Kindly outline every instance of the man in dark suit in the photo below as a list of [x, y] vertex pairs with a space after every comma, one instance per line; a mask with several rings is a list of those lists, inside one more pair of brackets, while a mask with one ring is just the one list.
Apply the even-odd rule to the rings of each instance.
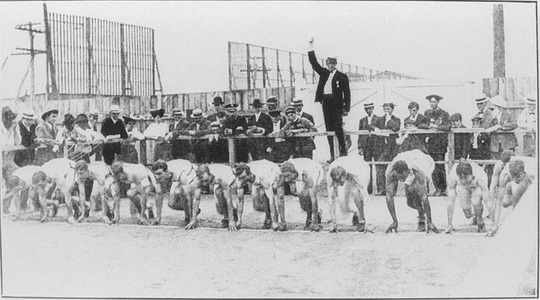
[[172, 146], [171, 153], [173, 159], [188, 159], [188, 155], [190, 151], [190, 145], [189, 140], [181, 140], [177, 139], [181, 132], [186, 130], [191, 124], [185, 120], [183, 111], [178, 108], [174, 108], [172, 112], [174, 119], [174, 123], [169, 125], [169, 133], [171, 136], [171, 142]]
[[[336, 70], [337, 58], [327, 57], [326, 64], [328, 69], [321, 66], [317, 60], [313, 48], [315, 40], [311, 39], [310, 44], [311, 51], [308, 52], [308, 57], [313, 70], [320, 76], [316, 93], [315, 102], [321, 102], [322, 105], [326, 131], [334, 131], [339, 143], [339, 156], [347, 156], [347, 150], [343, 128], [343, 117], [349, 113], [350, 109], [350, 96], [349, 81], [347, 75]], [[328, 140], [330, 148], [331, 158], [333, 161], [335, 158], [333, 138], [329, 135]]]
[[215, 111], [213, 112], [208, 113], [207, 118], [210, 122], [218, 121], [221, 125], [225, 119], [227, 115], [225, 111], [223, 106], [224, 102], [222, 98], [223, 97], [217, 96], [213, 98], [213, 103]]
[[[265, 136], [273, 132], [273, 122], [271, 117], [267, 114], [262, 112], [263, 103], [258, 99], [254, 99], [253, 103], [249, 104], [255, 109], [255, 114], [248, 117], [247, 122], [247, 126], [246, 135], [251, 136], [249, 135], [259, 136], [263, 135]], [[249, 152], [253, 160], [258, 160], [262, 159], [263, 155], [263, 151], [265, 151], [263, 139], [256, 138], [248, 140], [248, 144]]]
[[[436, 94], [432, 94], [425, 97], [430, 103], [430, 109], [425, 111], [425, 116], [430, 119], [430, 123], [429, 128], [448, 132], [451, 128], [451, 123], [449, 114], [438, 106], [439, 102], [444, 98]], [[427, 147], [428, 153], [431, 156], [435, 162], [440, 161], [444, 161], [448, 145], [448, 134], [441, 134], [437, 133], [428, 135]], [[434, 171], [432, 174], [432, 180], [435, 190], [430, 196], [446, 196], [446, 190], [447, 186], [446, 177], [445, 165], [436, 163]]]
[[[498, 120], [493, 116], [492, 111], [488, 108], [487, 103], [489, 100], [487, 96], [483, 93], [480, 95], [475, 97], [476, 104], [479, 111], [473, 119], [478, 120], [475, 122], [478, 122], [476, 126], [479, 128], [487, 129], [498, 124]], [[473, 138], [473, 153], [476, 159], [484, 160], [488, 160], [492, 157], [488, 149], [487, 153], [484, 148], [491, 149], [491, 137], [489, 133], [485, 132], [484, 133], [480, 133]], [[493, 165], [489, 164], [485, 164], [484, 168], [488, 176], [488, 185], [492, 184], [491, 183], [491, 178], [493, 174]]]
[[[358, 150], [359, 154], [363, 156], [366, 162], [378, 161], [382, 146], [383, 141], [381, 137], [375, 135], [369, 134], [371, 135], [359, 135], [358, 140]], [[374, 115], [374, 103], [364, 103], [364, 109], [368, 115], [359, 121], [359, 130], [367, 130], [371, 132], [378, 128], [380, 129], [381, 125], [382, 118]], [[368, 187], [368, 193], [372, 194], [373, 190], [372, 183], [372, 173], [373, 165], [370, 165], [370, 179]], [[377, 190], [384, 190], [384, 183], [381, 185], [377, 185]], [[377, 184], [381, 184], [378, 181]]]
[[34, 141], [36, 137], [36, 126], [35, 120], [34, 111], [30, 109], [23, 112], [21, 121], [19, 122], [18, 127], [21, 137], [21, 145], [30, 148], [28, 149], [19, 151], [15, 153], [15, 157], [14, 162], [20, 167], [28, 165], [32, 165], [34, 160], [35, 154], [35, 145], [36, 145]]
[[[458, 161], [462, 158], [467, 159], [472, 145], [472, 134], [468, 133], [455, 133], [454, 136], [454, 161]], [[466, 128], [462, 123], [462, 115], [459, 113], [454, 113], [450, 118], [452, 124], [452, 128], [458, 128], [456, 129]]]
[[[234, 103], [230, 103], [224, 106], [227, 112], [227, 116], [223, 123], [223, 130], [225, 136], [230, 136], [240, 134], [245, 134], [247, 130], [247, 122], [245, 117], [238, 115], [237, 110], [238, 104]], [[248, 147], [245, 139], [236, 139], [235, 142], [236, 162], [248, 162]]]
[[[410, 115], [404, 119], [404, 127], [409, 130], [413, 130], [417, 128], [422, 129], [428, 129], [430, 121], [427, 117], [419, 113], [419, 103], [412, 101], [414, 102], [409, 103], [408, 108]], [[399, 153], [408, 151], [416, 149], [420, 150], [425, 153], [428, 154], [425, 143], [425, 135], [419, 134], [414, 134], [407, 131], [403, 137], [403, 139], [398, 151]]]
[[[108, 139], [117, 138], [127, 139], [128, 137], [123, 121], [119, 119], [120, 109], [118, 105], [112, 105], [110, 108], [110, 116], [104, 119], [101, 129], [101, 133]], [[103, 149], [103, 156], [104, 162], [108, 165], [112, 165], [115, 158], [115, 154], [121, 155], [121, 143], [105, 143]]]
[[[399, 131], [401, 126], [401, 120], [393, 115], [393, 113], [395, 106], [393, 103], [384, 103], [383, 107], [385, 114], [381, 121], [380, 129], [391, 130], [395, 132]], [[382, 151], [381, 155], [379, 157], [379, 161], [384, 161], [391, 162], [397, 153], [398, 149], [396, 141], [397, 137], [397, 134], [390, 134], [389, 136], [383, 138]], [[385, 188], [378, 190], [378, 195], [386, 195], [386, 174], [387, 165], [378, 165], [377, 168], [377, 186]]]
[[297, 98], [296, 98], [290, 103], [292, 107], [294, 107], [296, 111], [300, 118], [305, 118], [309, 120], [312, 124], [315, 124], [314, 119], [312, 115], [303, 111], [303, 106], [304, 108], [303, 101], [304, 100]]
[[[211, 127], [211, 123], [204, 114], [201, 109], [193, 109], [191, 116], [192, 122], [182, 134], [200, 138], [206, 135], [211, 134], [214, 132]], [[205, 139], [198, 139], [193, 141], [192, 139], [191, 148], [190, 148], [194, 155], [197, 163], [209, 163], [211, 158], [211, 154], [209, 150], [209, 140]]]

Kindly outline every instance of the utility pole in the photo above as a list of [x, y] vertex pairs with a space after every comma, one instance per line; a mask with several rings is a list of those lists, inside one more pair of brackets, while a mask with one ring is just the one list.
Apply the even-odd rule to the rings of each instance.
[[[34, 47], [34, 33], [44, 33], [44, 31], [34, 28], [34, 25], [39, 25], [39, 23], [32, 23], [30, 22], [25, 24], [20, 24], [15, 27], [15, 29], [21, 30], [29, 32], [30, 42], [30, 48], [16, 48], [17, 50], [26, 51], [21, 53], [14, 53], [11, 55], [30, 55], [30, 63], [29, 67], [31, 80], [31, 102], [33, 103], [35, 99], [35, 55], [40, 54], [47, 53], [43, 50], [36, 50]], [[22, 82], [17, 95], [19, 98], [19, 94], [22, 87]], [[26, 74], [22, 81], [25, 82]]]
[[501, 78], [505, 77], [505, 45], [504, 22], [504, 13], [502, 4], [493, 4], [493, 22], [494, 44], [494, 78]]

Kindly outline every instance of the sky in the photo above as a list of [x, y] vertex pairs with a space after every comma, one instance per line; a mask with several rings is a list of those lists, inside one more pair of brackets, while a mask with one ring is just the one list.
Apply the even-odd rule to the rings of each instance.
[[[47, 2], [49, 12], [91, 17], [149, 27], [155, 29], [155, 47], [165, 94], [228, 90], [227, 42], [231, 41], [258, 45], [297, 52], [307, 52], [309, 39], [314, 36], [317, 53], [335, 56], [342, 62], [379, 70], [387, 70], [438, 81], [475, 81], [493, 76], [493, 2], [478, 2], [402, 1], [398, 2], [344, 1], [252, 2], [248, 1], [196, 2], [173, 1], [155, 2], [136, 1], [78, 2]], [[0, 89], [2, 98], [14, 98], [27, 69], [30, 56], [9, 56], [19, 47], [29, 47], [28, 33], [13, 29], [17, 24], [31, 21], [43, 24], [43, 2], [0, 2], [0, 58], [3, 65]], [[504, 3], [505, 21], [506, 77], [536, 77], [537, 70], [536, 3], [506, 3]], [[41, 55], [36, 60], [36, 93], [44, 92], [45, 56]], [[44, 38], [42, 34], [36, 40], [36, 47], [44, 50]], [[20, 94], [29, 93], [29, 84], [25, 84]]]

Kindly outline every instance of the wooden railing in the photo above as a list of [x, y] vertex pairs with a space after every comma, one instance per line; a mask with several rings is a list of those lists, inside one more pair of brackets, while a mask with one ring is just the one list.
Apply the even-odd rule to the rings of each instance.
[[[448, 138], [448, 161], [436, 161], [437, 164], [447, 164], [447, 170], [451, 169], [455, 161], [454, 152], [454, 142], [456, 133], [481, 133], [487, 131], [481, 128], [473, 129], [463, 128], [465, 129], [453, 129], [450, 131], [441, 131], [430, 129], [417, 129], [408, 133], [421, 134], [446, 134]], [[247, 136], [242, 134], [233, 136], [221, 136], [219, 137], [228, 140], [229, 162], [231, 165], [235, 163], [235, 141], [243, 139], [265, 139], [279, 137], [274, 135], [264, 136]], [[533, 131], [522, 129], [515, 129], [507, 131], [496, 131], [492, 133], [501, 134], [515, 134], [518, 140], [519, 145], [516, 152], [519, 154], [523, 152], [523, 138], [527, 133], [537, 134]], [[305, 137], [333, 136], [334, 140], [334, 148], [335, 153], [339, 153], [339, 145], [334, 132], [315, 132], [311, 133], [302, 133], [286, 138]], [[2, 146], [2, 154], [9, 152], [28, 149], [23, 146]], [[372, 135], [375, 133], [365, 130], [359, 130], [355, 131], [346, 131], [344, 135]], [[127, 142], [122, 139], [111, 139], [106, 141], [94, 141], [86, 143], [94, 145], [105, 143]], [[197, 138], [188, 136], [179, 136], [177, 140], [189, 140], [208, 139], [209, 135]], [[482, 164], [494, 164], [497, 160], [470, 160]], [[67, 156], [69, 146], [75, 145], [75, 143], [70, 142], [63, 144], [64, 150], [64, 155]], [[397, 135], [398, 132], [387, 130], [380, 130], [380, 134], [388, 134]], [[378, 165], [392, 163], [389, 161], [368, 162], [368, 163]], [[143, 140], [141, 140], [139, 154], [141, 156], [147, 151], [143, 151]], [[406, 130], [401, 130], [401, 134], [407, 132]], [[46, 146], [38, 146], [43, 149]], [[144, 161], [149, 161], [147, 157]]]

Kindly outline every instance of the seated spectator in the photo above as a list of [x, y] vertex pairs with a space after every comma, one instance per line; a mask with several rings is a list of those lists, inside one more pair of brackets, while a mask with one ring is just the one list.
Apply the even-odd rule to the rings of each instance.
[[39, 166], [52, 159], [59, 157], [57, 152], [53, 152], [52, 149], [56, 143], [56, 138], [58, 131], [56, 125], [56, 121], [58, 113], [58, 109], [51, 109], [42, 114], [42, 120], [44, 121], [36, 126], [36, 137], [35, 141], [39, 144], [47, 147], [44, 148], [38, 148], [36, 151], [35, 164]]
[[136, 123], [137, 119], [135, 116], [123, 116], [123, 118], [128, 138], [122, 143], [121, 150], [120, 160], [127, 163], [138, 164], [139, 162], [139, 154], [137, 150], [140, 147], [136, 147], [137, 141], [144, 140], [145, 136], [140, 132]]
[[166, 140], [170, 140], [171, 146], [172, 146], [171, 153], [173, 159], [188, 159], [188, 155], [190, 152], [190, 140], [185, 140], [177, 139], [181, 132], [187, 130], [190, 124], [186, 119], [183, 111], [178, 108], [174, 108], [173, 111], [174, 123], [169, 126], [169, 133], [166, 137]]
[[151, 124], [145, 129], [144, 134], [146, 138], [151, 140], [155, 140], [155, 145], [154, 152], [153, 161], [156, 161], [160, 159], [167, 161], [171, 160], [171, 155], [170, 144], [165, 141], [165, 138], [168, 133], [169, 127], [162, 119], [165, 111], [162, 107], [158, 109], [151, 109], [150, 113], [153, 119], [154, 119], [154, 123]]
[[21, 138], [21, 145], [29, 148], [30, 149], [17, 151], [15, 154], [15, 163], [20, 167], [28, 165], [32, 165], [34, 160], [35, 154], [35, 145], [36, 132], [35, 134], [36, 126], [34, 112], [32, 109], [28, 109], [22, 112], [22, 120], [18, 123], [18, 127]]
[[[317, 130], [314, 125], [308, 119], [299, 117], [294, 107], [288, 107], [285, 111], [287, 118], [287, 122], [285, 126], [281, 130], [281, 131], [285, 137], [291, 137], [295, 134], [299, 133], [316, 132]], [[290, 139], [289, 140], [294, 148], [293, 154], [293, 158], [303, 157], [313, 159], [313, 151], [315, 148], [315, 143], [311, 137], [295, 137]]]
[[[245, 134], [247, 130], [247, 125], [246, 118], [238, 115], [237, 110], [238, 104], [230, 103], [224, 106], [227, 111], [227, 116], [223, 123], [224, 133], [225, 136], [229, 136], [241, 134]], [[248, 162], [248, 148], [246, 139], [236, 139], [235, 142], [236, 162]]]
[[[468, 133], [455, 133], [454, 136], [454, 159], [459, 160], [462, 158], [467, 159], [470, 151], [472, 138], [472, 134]], [[461, 128], [466, 128], [462, 123], [462, 115], [459, 113], [454, 113], [450, 119], [452, 124], [452, 128], [460, 129]]]
[[[264, 103], [261, 102], [260, 99], [255, 99], [251, 105], [255, 109], [255, 114], [248, 117], [247, 124], [248, 128], [245, 135], [252, 136], [250, 135], [257, 136], [267, 135], [273, 132], [273, 127], [272, 118], [268, 115], [266, 113], [262, 113], [262, 107]], [[251, 154], [252, 160], [258, 160], [262, 159], [263, 155], [264, 147], [264, 143], [262, 139], [249, 139], [248, 142], [249, 153]]]

